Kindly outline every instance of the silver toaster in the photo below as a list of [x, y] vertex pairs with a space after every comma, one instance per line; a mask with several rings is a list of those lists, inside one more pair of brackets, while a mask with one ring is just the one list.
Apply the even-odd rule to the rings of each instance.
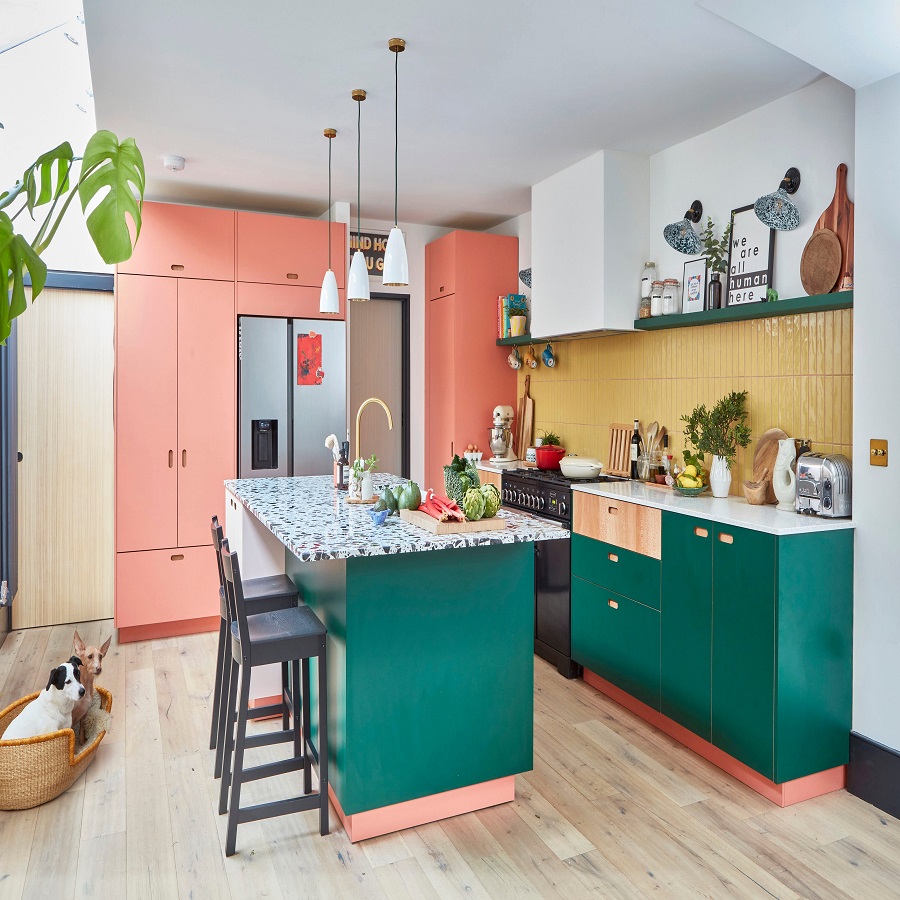
[[808, 452], [801, 455], [797, 461], [796, 481], [797, 487], [795, 506], [798, 513], [811, 514], [826, 517], [851, 517], [851, 462], [846, 456], [838, 454], [832, 455]]

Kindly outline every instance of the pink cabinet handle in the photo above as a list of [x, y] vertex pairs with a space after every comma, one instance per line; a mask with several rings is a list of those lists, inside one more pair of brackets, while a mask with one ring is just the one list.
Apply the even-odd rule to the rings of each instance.
[[618, 609], [619, 604], [618, 603], [618, 602], [612, 599], [608, 599], [608, 606], [612, 608], [613, 609]]
[[182, 468], [186, 467], [186, 449], [182, 449]]
[[298, 275], [297, 273], [287, 273], [285, 278], [292, 280], [297, 280], [299, 276]]
[[719, 538], [721, 542], [728, 544], [734, 544], [734, 538], [732, 535], [725, 533], [720, 533]]
[[168, 452], [168, 468], [172, 468], [174, 464], [174, 452], [170, 449]]
[[618, 562], [619, 558], [617, 554], [613, 553], [609, 553], [608, 558], [611, 562], [616, 563]]
[[695, 535], [701, 538], [705, 538], [708, 537], [708, 530], [705, 528], [697, 526], [694, 530]]
[[178, 264], [172, 264], [170, 267], [172, 271], [176, 271], [179, 272], [184, 271], [184, 265]]

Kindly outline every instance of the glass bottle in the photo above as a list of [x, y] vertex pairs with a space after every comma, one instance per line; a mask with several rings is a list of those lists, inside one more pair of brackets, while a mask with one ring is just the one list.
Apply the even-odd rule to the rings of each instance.
[[665, 279], [662, 297], [662, 314], [666, 315], [681, 314], [681, 303], [680, 284], [677, 279]]
[[657, 317], [662, 315], [662, 301], [664, 282], [657, 280], [652, 283], [650, 299], [651, 313], [651, 317]]
[[707, 295], [705, 309], [710, 310], [720, 309], [722, 306], [722, 291], [721, 274], [717, 272], [711, 272], [709, 282], [707, 289]]
[[648, 299], [650, 296], [652, 285], [658, 278], [655, 261], [646, 262], [641, 277], [640, 296], [641, 300]]

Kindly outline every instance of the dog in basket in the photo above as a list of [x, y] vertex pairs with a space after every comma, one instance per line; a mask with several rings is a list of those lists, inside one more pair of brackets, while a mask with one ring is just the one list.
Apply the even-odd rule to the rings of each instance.
[[69, 661], [51, 670], [47, 686], [9, 725], [3, 735], [3, 740], [10, 740], [34, 737], [71, 727], [73, 710], [76, 704], [85, 694], [85, 689], [81, 681], [79, 659], [73, 656]]
[[111, 637], [107, 639], [101, 647], [86, 646], [76, 629], [74, 633], [73, 646], [76, 657], [80, 660], [80, 673], [85, 692], [82, 698], [77, 701], [72, 713], [72, 727], [75, 733], [77, 742], [82, 745], [86, 740], [86, 717], [94, 702], [94, 679], [102, 673], [102, 662], [109, 649]]

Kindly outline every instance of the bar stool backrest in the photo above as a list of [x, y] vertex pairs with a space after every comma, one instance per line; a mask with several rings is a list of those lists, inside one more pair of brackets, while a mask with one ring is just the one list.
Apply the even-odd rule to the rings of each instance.
[[225, 591], [230, 615], [232, 620], [237, 622], [242, 648], [242, 657], [247, 658], [250, 646], [249, 632], [238, 558], [237, 552], [229, 552], [227, 539], [223, 539], [220, 555], [225, 583]]
[[213, 516], [211, 523], [211, 531], [213, 544], [215, 552], [220, 584], [221, 588], [225, 589], [225, 582], [222, 562], [220, 554], [222, 545], [224, 538], [224, 531], [218, 520], [218, 516]]

